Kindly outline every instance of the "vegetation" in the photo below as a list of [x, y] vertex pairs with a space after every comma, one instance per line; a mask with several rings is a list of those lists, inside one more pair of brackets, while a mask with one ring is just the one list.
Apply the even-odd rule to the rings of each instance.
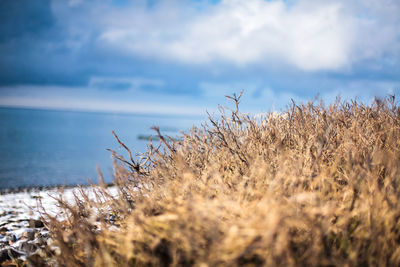
[[368, 106], [356, 101], [346, 102], [339, 99], [332, 105], [326, 106], [322, 103], [292, 104], [282, 114], [268, 113], [262, 118], [253, 118], [239, 111], [240, 96], [234, 95], [231, 99], [235, 105], [233, 111], [221, 107], [219, 116], [210, 116], [209, 122], [200, 128], [194, 128], [178, 140], [166, 138], [155, 128], [160, 140], [158, 148], [150, 142], [148, 151], [136, 159], [117, 136], [118, 141], [127, 151], [128, 158], [115, 153], [115, 184], [118, 189], [118, 196], [111, 196], [104, 185], [94, 186], [97, 201], [92, 200], [83, 192], [76, 204], [72, 206], [60, 199], [60, 204], [70, 215], [67, 221], [60, 221], [50, 216], [46, 218], [54, 241], [47, 251], [52, 263], [61, 266], [294, 266], [298, 265], [321, 266], [400, 265], [400, 110], [394, 97], [376, 101]]

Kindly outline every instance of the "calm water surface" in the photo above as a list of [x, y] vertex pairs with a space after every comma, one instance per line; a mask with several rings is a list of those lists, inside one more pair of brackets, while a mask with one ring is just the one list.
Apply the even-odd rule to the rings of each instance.
[[105, 149], [109, 148], [124, 153], [110, 132], [115, 131], [123, 142], [129, 147], [141, 152], [145, 152], [148, 141], [138, 139], [138, 135], [150, 135], [155, 133], [149, 127], [158, 125], [164, 134], [172, 136], [178, 136], [180, 131], [189, 129], [194, 125], [200, 125], [202, 118], [190, 117], [116, 114], [91, 113], [87, 112], [38, 110], [31, 109], [0, 108], [0, 188], [11, 188], [24, 186], [86, 184], [88, 178], [97, 182], [96, 166], [100, 166], [107, 182], [112, 181], [112, 161], [110, 153]]

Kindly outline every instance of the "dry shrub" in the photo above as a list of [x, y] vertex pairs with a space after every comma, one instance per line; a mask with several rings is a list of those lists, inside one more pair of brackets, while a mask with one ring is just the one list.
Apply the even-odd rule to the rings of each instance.
[[[70, 213], [68, 221], [60, 222], [53, 218], [48, 218], [53, 238], [61, 253], [51, 252], [53, 260], [60, 266], [224, 266], [326, 265], [349, 266], [364, 265], [400, 265], [400, 259], [400, 168], [400, 110], [392, 96], [368, 106], [355, 102], [344, 102], [339, 99], [331, 105], [309, 103], [298, 105], [292, 103], [283, 114], [269, 113], [262, 118], [253, 118], [239, 111], [239, 96], [233, 95], [232, 99], [235, 105], [233, 110], [220, 109], [221, 113], [218, 118], [210, 116], [208, 125], [193, 129], [179, 140], [163, 137], [156, 127], [162, 146], [157, 148], [150, 144], [149, 151], [137, 160], [132, 157], [128, 161], [114, 152], [118, 163], [115, 169], [115, 181], [119, 194], [116, 198], [106, 194], [107, 190], [100, 185], [94, 189], [100, 196], [97, 202], [88, 199], [78, 201], [79, 205], [69, 206], [60, 201]], [[114, 222], [107, 219], [111, 214], [116, 217]]]

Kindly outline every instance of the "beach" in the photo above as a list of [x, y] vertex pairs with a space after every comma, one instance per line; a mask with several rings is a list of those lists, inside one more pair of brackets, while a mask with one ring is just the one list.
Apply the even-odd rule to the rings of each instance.
[[[61, 188], [53, 187], [55, 188], [39, 189], [27, 188], [12, 192], [3, 192], [0, 196], [0, 264], [4, 265], [5, 263], [12, 264], [21, 261], [28, 261], [34, 264], [35, 255], [42, 256], [46, 245], [51, 245], [52, 241], [49, 234], [49, 231], [46, 226], [46, 222], [43, 218], [43, 212], [56, 217], [61, 221], [67, 218], [64, 210], [60, 209], [57, 200], [60, 196], [70, 204], [74, 203], [75, 195], [79, 196], [79, 187]], [[112, 193], [116, 193], [115, 187], [109, 187], [108, 191]], [[89, 187], [80, 187], [86, 192], [90, 191]], [[58, 247], [50, 246], [56, 253]]]

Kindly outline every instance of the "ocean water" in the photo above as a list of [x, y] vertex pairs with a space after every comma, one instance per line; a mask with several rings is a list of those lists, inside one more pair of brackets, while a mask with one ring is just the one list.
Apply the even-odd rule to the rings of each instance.
[[112, 157], [107, 148], [113, 149], [124, 155], [125, 151], [119, 145], [111, 133], [114, 130], [123, 142], [134, 151], [142, 152], [146, 151], [148, 141], [137, 137], [142, 136], [154, 135], [154, 131], [150, 127], [159, 126], [163, 134], [171, 136], [179, 136], [181, 131], [185, 131], [196, 125], [200, 125], [202, 118], [196, 117], [114, 114], [66, 111], [8, 108], [0, 108], [0, 189], [33, 186], [64, 185], [87, 184], [89, 179], [96, 182], [98, 177], [96, 167], [99, 166], [107, 183], [112, 181]]

